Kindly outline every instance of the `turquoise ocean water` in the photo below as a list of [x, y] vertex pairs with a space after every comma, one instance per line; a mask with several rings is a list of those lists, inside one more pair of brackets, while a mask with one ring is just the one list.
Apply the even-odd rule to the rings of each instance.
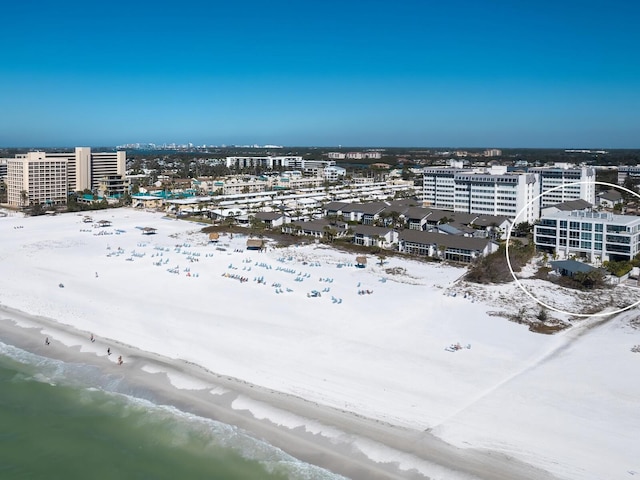
[[87, 365], [66, 363], [38, 356], [0, 342], [0, 479], [105, 479], [168, 479], [214, 479], [219, 480], [250, 479], [333, 480], [343, 478], [318, 467], [298, 461], [275, 447], [253, 438], [231, 426], [185, 413], [171, 407], [156, 405], [148, 392], [134, 390], [120, 378], [110, 377]]

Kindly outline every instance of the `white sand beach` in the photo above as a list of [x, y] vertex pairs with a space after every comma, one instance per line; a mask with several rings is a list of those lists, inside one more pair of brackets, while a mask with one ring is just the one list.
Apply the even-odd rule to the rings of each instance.
[[[26, 218], [15, 216], [0, 218], [0, 340], [52, 357], [95, 364], [154, 389], [178, 408], [235, 425], [301, 459], [350, 478], [623, 479], [640, 474], [637, 440], [640, 436], [640, 385], [636, 380], [640, 357], [630, 349], [640, 342], [636, 308], [611, 318], [590, 317], [555, 335], [542, 335], [490, 312], [536, 306], [513, 284], [488, 288], [462, 287], [457, 283], [465, 269], [389, 256], [383, 265], [371, 255], [365, 268], [355, 268], [355, 256], [321, 245], [278, 247], [270, 241], [264, 251], [246, 251], [246, 235], [224, 236], [214, 245], [198, 224], [169, 219], [157, 213], [116, 209], [91, 213], [94, 222], [85, 223], [79, 214]], [[155, 235], [143, 235], [144, 226], [157, 229]], [[99, 220], [108, 220], [112, 226], [96, 227]]]

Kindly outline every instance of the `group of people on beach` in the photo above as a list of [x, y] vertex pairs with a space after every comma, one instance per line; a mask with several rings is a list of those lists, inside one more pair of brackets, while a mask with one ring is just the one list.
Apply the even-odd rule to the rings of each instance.
[[[121, 355], [120, 354], [117, 361], [118, 365], [122, 365], [123, 363], [123, 359]], [[109, 346], [107, 349], [107, 353], [110, 357], [111, 354], [111, 350]], [[93, 334], [92, 337], [93, 338]], [[93, 341], [95, 340], [91, 340]]]
[[[118, 356], [117, 364], [120, 365], [124, 364], [122, 355]], [[45, 339], [45, 345], [49, 346], [50, 345], [50, 341], [48, 335]], [[90, 340], [93, 344], [95, 342], [95, 338], [93, 334], [90, 334]], [[110, 347], [108, 347], [107, 350], [107, 355], [110, 356], [112, 352], [111, 351]]]

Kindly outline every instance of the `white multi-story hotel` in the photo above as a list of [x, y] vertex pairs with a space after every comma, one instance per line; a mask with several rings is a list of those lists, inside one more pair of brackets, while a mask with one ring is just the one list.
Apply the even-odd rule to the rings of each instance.
[[460, 212], [499, 216], [515, 219], [519, 222], [525, 222], [533, 223], [539, 216], [539, 205], [536, 201], [538, 180], [536, 174], [512, 174], [507, 172], [491, 174], [458, 174], [455, 178], [455, 184], [454, 211]]
[[640, 179], [640, 166], [624, 166], [620, 165], [622, 166], [618, 166], [618, 173], [617, 182], [619, 185], [623, 185], [625, 181], [628, 177], [632, 179], [635, 183]]
[[30, 152], [7, 161], [7, 203], [12, 206], [28, 206], [32, 204], [63, 204], [67, 202], [68, 188], [68, 163], [66, 159], [47, 159], [44, 152]]
[[225, 158], [225, 163], [228, 168], [241, 170], [242, 169], [259, 167], [267, 169], [290, 168], [296, 168], [296, 165], [301, 164], [302, 160], [302, 156], [233, 156]]
[[329, 182], [336, 182], [340, 179], [345, 178], [346, 174], [346, 169], [341, 167], [335, 166], [329, 166], [324, 169], [322, 173], [324, 179]]
[[640, 251], [640, 217], [583, 211], [560, 211], [552, 213], [545, 214], [534, 228], [534, 241], [537, 247], [555, 253], [561, 258], [567, 258], [573, 255], [586, 258], [590, 261], [616, 261], [633, 259]]
[[274, 169], [292, 169], [304, 171], [316, 171], [321, 172], [325, 167], [335, 165], [335, 161], [303, 159], [301, 156], [266, 156], [246, 157], [234, 156], [225, 158], [225, 164], [228, 168], [237, 170], [250, 169], [258, 167], [271, 170]]
[[[568, 164], [557, 164], [553, 167], [537, 167], [529, 169], [529, 172], [538, 174], [540, 178], [539, 189], [538, 193], [542, 195], [540, 199], [540, 208], [545, 208], [549, 206], [573, 200], [583, 199], [593, 205], [595, 204], [595, 180], [596, 176], [595, 169], [591, 167], [578, 167]], [[560, 186], [565, 186], [552, 191], [548, 191]]]
[[[443, 167], [427, 168], [423, 169], [423, 200], [426, 206], [460, 212], [506, 216], [520, 222], [526, 221], [532, 223], [539, 218], [541, 208], [573, 200], [582, 199], [593, 205], [595, 201], [595, 169], [586, 167], [572, 168], [562, 165], [530, 169], [527, 173], [508, 173], [505, 167], [494, 167], [484, 172], [472, 169]], [[548, 193], [553, 187], [558, 189]]]
[[48, 204], [63, 204], [67, 202], [67, 197], [70, 192], [89, 190], [96, 191], [108, 185], [119, 193], [123, 192], [126, 163], [126, 151], [110, 152], [92, 152], [90, 147], [78, 147], [72, 152], [45, 152], [39, 151], [16, 155], [14, 159], [7, 159], [7, 199], [10, 206], [26, 206], [33, 203]]
[[440, 209], [455, 210], [455, 176], [458, 174], [472, 173], [472, 170], [460, 168], [436, 167], [434, 168], [425, 168], [423, 171], [423, 200], [426, 206]]
[[423, 200], [426, 206], [459, 212], [501, 216], [505, 216], [513, 219], [522, 210], [517, 222], [534, 222], [539, 216], [539, 205], [534, 200], [538, 193], [537, 174], [523, 174], [507, 173], [505, 168], [493, 168], [487, 173], [480, 173], [471, 169], [449, 168], [425, 168], [423, 176]]

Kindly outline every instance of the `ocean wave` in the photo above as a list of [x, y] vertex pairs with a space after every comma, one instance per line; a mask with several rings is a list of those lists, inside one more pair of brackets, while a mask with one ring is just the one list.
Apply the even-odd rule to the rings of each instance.
[[84, 404], [91, 404], [99, 409], [130, 419], [133, 425], [156, 432], [155, 440], [179, 448], [187, 448], [195, 444], [202, 445], [207, 452], [222, 449], [230, 450], [245, 459], [258, 462], [270, 473], [286, 475], [290, 480], [341, 480], [345, 478], [320, 467], [300, 461], [278, 448], [252, 436], [238, 427], [183, 411], [174, 406], [161, 404], [153, 392], [130, 384], [125, 377], [105, 373], [97, 366], [66, 362], [41, 356], [4, 343], [0, 342], [0, 355], [13, 363], [17, 372], [13, 380], [17, 382], [36, 382], [47, 383], [53, 386], [73, 388], [76, 392], [75, 399]]

